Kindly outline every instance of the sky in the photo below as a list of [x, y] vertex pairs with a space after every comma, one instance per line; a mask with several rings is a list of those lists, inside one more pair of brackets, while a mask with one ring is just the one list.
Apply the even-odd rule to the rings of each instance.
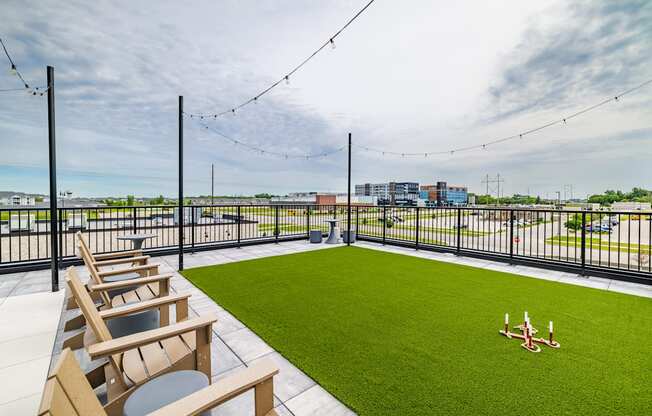
[[[440, 155], [408, 157], [365, 151], [365, 147], [401, 153], [428, 153], [475, 145], [521, 132], [571, 114], [652, 79], [652, 2], [643, 0], [601, 1], [376, 1], [335, 40], [336, 48], [326, 48], [294, 75], [255, 103], [211, 121], [184, 119], [184, 186], [186, 195], [210, 194], [211, 164], [215, 166], [215, 195], [283, 194], [298, 191], [347, 191], [347, 153], [343, 150], [323, 158], [285, 158], [254, 152], [225, 140], [218, 132], [252, 146], [291, 155], [330, 152], [346, 146], [349, 131], [352, 135], [352, 182], [416, 181], [425, 184], [443, 180], [484, 194], [483, 178], [501, 176], [504, 194], [524, 193], [554, 198], [556, 190], [578, 198], [609, 189], [652, 188], [652, 84], [584, 115], [516, 140], [477, 150]], [[212, 113], [227, 110], [257, 94], [284, 75], [323, 43], [363, 6], [368, 0], [298, 1], [283, 0], [231, 1], [3, 1], [0, 33], [21, 72], [32, 85], [45, 85], [45, 65], [55, 67], [57, 161], [58, 187], [79, 196], [175, 196], [178, 188], [178, 96], [183, 95], [186, 113]], [[47, 98], [15, 92], [0, 94], [0, 191], [48, 192]], [[21, 87], [19, 80], [8, 72], [9, 64], [0, 55], [0, 89]]]

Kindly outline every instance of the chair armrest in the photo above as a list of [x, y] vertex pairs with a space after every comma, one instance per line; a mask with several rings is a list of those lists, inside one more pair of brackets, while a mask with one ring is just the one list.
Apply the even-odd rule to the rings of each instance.
[[99, 312], [100, 316], [105, 320], [123, 316], [147, 310], [159, 308], [159, 307], [176, 303], [180, 301], [188, 299], [191, 295], [189, 294], [178, 294], [176, 295], [171, 295], [125, 305], [109, 309], [103, 310]]
[[217, 317], [208, 315], [202, 316], [159, 328], [138, 333], [94, 344], [88, 347], [87, 351], [92, 360], [121, 353], [149, 344], [190, 332], [205, 329], [210, 333], [210, 328], [213, 323], [217, 321]]
[[213, 384], [148, 414], [148, 416], [158, 416], [195, 415], [210, 409], [231, 399], [260, 384], [273, 380], [273, 376], [277, 375], [279, 371], [278, 367], [269, 359], [265, 359], [260, 362], [213, 383]]
[[100, 260], [116, 258], [132, 256], [142, 256], [143, 254], [141, 249], [135, 250], [123, 251], [100, 254], [93, 254], [92, 257], [96, 260]]
[[90, 283], [87, 285], [90, 292], [99, 292], [117, 289], [132, 287], [136, 287], [151, 283], [154, 283], [171, 279], [173, 274], [162, 274], [160, 275], [154, 275], [145, 277], [137, 278], [121, 281], [106, 283], [96, 284], [98, 283]]
[[131, 273], [142, 271], [154, 270], [154, 269], [158, 270], [159, 264], [152, 264], [150, 265], [145, 265], [135, 266], [127, 268], [114, 270], [102, 271], [97, 272], [97, 275], [101, 278], [107, 276], [112, 276]]
[[150, 256], [135, 256], [127, 258], [120, 258], [100, 261], [92, 262], [97, 267], [109, 266], [114, 265], [137, 262], [143, 264], [147, 263]]

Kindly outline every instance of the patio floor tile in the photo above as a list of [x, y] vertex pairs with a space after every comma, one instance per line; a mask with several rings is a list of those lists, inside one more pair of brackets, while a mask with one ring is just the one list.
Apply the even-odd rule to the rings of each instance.
[[243, 363], [227, 345], [217, 336], [213, 336], [211, 346], [211, 372], [212, 376], [217, 376], [222, 374], [235, 368], [243, 365]]
[[273, 349], [254, 333], [249, 329], [245, 328], [231, 332], [221, 337], [227, 345], [229, 345], [242, 361], [248, 362], [269, 353], [273, 351]]
[[227, 311], [222, 310], [222, 311], [217, 312], [218, 321], [213, 325], [213, 329], [218, 335], [223, 336], [235, 331], [245, 328], [245, 325], [238, 320], [232, 315]]
[[296, 416], [333, 416], [356, 415], [350, 410], [320, 386], [316, 385], [304, 392], [284, 403], [289, 410]]

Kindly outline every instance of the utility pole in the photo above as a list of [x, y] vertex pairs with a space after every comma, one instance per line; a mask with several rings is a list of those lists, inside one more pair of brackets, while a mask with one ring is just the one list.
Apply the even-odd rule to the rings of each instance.
[[490, 194], [494, 189], [492, 186], [490, 190], [490, 184], [497, 184], [496, 190], [497, 202], [499, 202], [500, 196], [501, 196], [500, 191], [501, 193], [500, 184], [505, 181], [502, 179], [498, 173], [495, 179], [492, 178], [487, 174], [483, 180], [482, 179], [481, 183], [486, 185], [486, 195], [489, 196]]
[[51, 284], [52, 292], [57, 292], [59, 289], [59, 277], [58, 273], [59, 265], [58, 229], [57, 206], [56, 160], [55, 100], [54, 91], [54, 68], [51, 66], [47, 66], [48, 120], [49, 156], [49, 176], [50, 198], [50, 244], [51, 266]]
[[497, 194], [498, 198], [497, 200], [498, 206], [500, 203], [500, 174], [497, 174], [497, 180], [496, 178], [497, 186]]

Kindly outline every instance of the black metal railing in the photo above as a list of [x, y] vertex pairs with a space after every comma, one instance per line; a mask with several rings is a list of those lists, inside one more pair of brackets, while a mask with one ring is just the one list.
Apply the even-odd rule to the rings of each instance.
[[[541, 265], [570, 267], [581, 272], [610, 272], [652, 283], [652, 212], [569, 211], [509, 208], [352, 206], [351, 225], [360, 239], [490, 258], [514, 262], [527, 262]], [[184, 207], [184, 249], [189, 251], [231, 246], [307, 238], [310, 230], [319, 229], [324, 233], [328, 232], [327, 218], [341, 219], [341, 230], [346, 230], [347, 208], [341, 205], [194, 205]], [[149, 252], [173, 252], [177, 250], [179, 209], [172, 206], [136, 206], [132, 207], [85, 207], [63, 208], [58, 209], [59, 241], [59, 258], [65, 262], [76, 256], [74, 234], [79, 230], [85, 235], [92, 250], [99, 253], [131, 249], [131, 243], [120, 238], [127, 234], [144, 233], [153, 235], [142, 247]], [[50, 257], [50, 237], [49, 210], [45, 208], [0, 208], [0, 271], [47, 265]]]

